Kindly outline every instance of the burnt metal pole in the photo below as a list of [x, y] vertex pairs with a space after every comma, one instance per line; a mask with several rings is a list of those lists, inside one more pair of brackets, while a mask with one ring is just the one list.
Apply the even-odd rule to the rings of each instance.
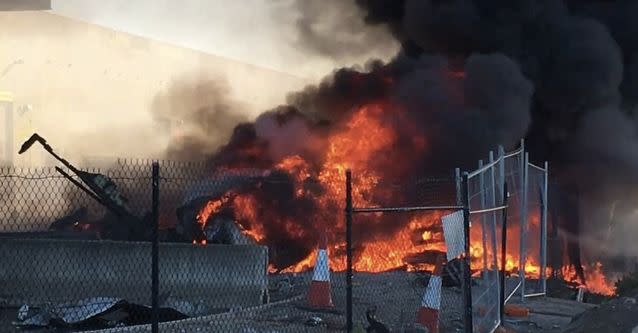
[[153, 162], [152, 167], [152, 273], [152, 333], [159, 333], [159, 265], [158, 261], [159, 249], [159, 234], [158, 230], [159, 226], [159, 166], [158, 162]]
[[346, 170], [346, 206], [345, 210], [346, 228], [346, 255], [347, 263], [346, 286], [346, 324], [347, 332], [349, 333], [353, 331], [352, 286], [352, 278], [353, 274], [352, 269], [352, 220], [353, 214], [352, 191], [352, 179], [351, 170]]
[[548, 163], [546, 160], [544, 164], [543, 187], [542, 191], [541, 212], [541, 270], [541, 292], [546, 295], [547, 293], [547, 278], [546, 274], [547, 260], [547, 220], [548, 198]]
[[464, 316], [465, 332], [469, 333], [473, 332], [472, 304], [471, 283], [472, 283], [471, 276], [470, 236], [470, 221], [469, 190], [469, 177], [467, 172], [463, 176], [462, 184], [464, 223], [464, 262], [463, 266], [464, 276], [464, 287], [463, 285], [465, 314]]
[[500, 318], [501, 322], [504, 322], [505, 291], [505, 287], [506, 261], [506, 256], [507, 234], [507, 215], [508, 193], [508, 188], [507, 183], [503, 183], [503, 201], [502, 222], [501, 235], [502, 239], [501, 246], [501, 267], [500, 286], [501, 284], [500, 293]]

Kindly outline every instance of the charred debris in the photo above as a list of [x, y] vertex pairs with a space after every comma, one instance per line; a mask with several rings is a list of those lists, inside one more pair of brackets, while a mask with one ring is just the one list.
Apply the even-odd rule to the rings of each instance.
[[[38, 143], [64, 167], [54, 167], [58, 173], [86, 194], [107, 211], [102, 217], [91, 220], [88, 207], [80, 207], [69, 214], [51, 222], [47, 231], [39, 231], [20, 233], [21, 237], [41, 238], [88, 239], [100, 239], [122, 241], [150, 241], [152, 233], [151, 211], [146, 211], [141, 214], [132, 211], [128, 198], [124, 196], [114, 180], [103, 174], [81, 170], [56, 153], [43, 137], [35, 133], [22, 144], [18, 154], [22, 154]], [[216, 199], [226, 191], [219, 192], [216, 186], [208, 186], [204, 180], [197, 185], [197, 190], [187, 189], [182, 205], [176, 209], [177, 225], [162, 229], [159, 236], [162, 241], [187, 242], [205, 240], [209, 243], [228, 244], [246, 244], [253, 241], [241, 232], [241, 228], [232, 218], [223, 212], [211, 216], [204, 227], [200, 227], [197, 218], [198, 212], [207, 201]], [[4, 236], [16, 236], [15, 232]], [[255, 178], [248, 178], [249, 183]]]

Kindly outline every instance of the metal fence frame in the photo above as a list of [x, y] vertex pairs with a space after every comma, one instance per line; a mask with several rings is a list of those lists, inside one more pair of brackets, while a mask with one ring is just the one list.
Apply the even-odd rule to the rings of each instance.
[[501, 285], [503, 281], [500, 277], [502, 273], [498, 270], [498, 248], [499, 243], [497, 235], [497, 216], [499, 212], [503, 220], [499, 223], [504, 226], [507, 212], [505, 189], [504, 164], [504, 152], [500, 148], [498, 158], [494, 159], [493, 151], [489, 155], [489, 162], [484, 165], [483, 161], [479, 161], [477, 169], [471, 172], [464, 172], [463, 181], [464, 185], [463, 198], [469, 211], [470, 216], [477, 216], [481, 229], [481, 240], [483, 252], [481, 256], [482, 266], [481, 279], [482, 285], [485, 289], [476, 289], [478, 298], [472, 295], [473, 329], [483, 333], [490, 333], [497, 329], [501, 323], [502, 304]]
[[[530, 162], [528, 154], [526, 152], [526, 177], [529, 178], [529, 172], [530, 169], [534, 169], [542, 174], [542, 183], [540, 184], [539, 213], [539, 240], [539, 247], [540, 269], [539, 276], [540, 290], [535, 293], [525, 293], [525, 289], [522, 289], [523, 299], [526, 298], [538, 296], [545, 296], [547, 293], [547, 278], [546, 274], [547, 262], [547, 220], [548, 198], [548, 177], [549, 169], [548, 162], [545, 162], [543, 167], [537, 166]], [[529, 191], [529, 179], [527, 180], [526, 185]], [[524, 238], [529, 240], [528, 234], [524, 234]], [[527, 230], [522, 231], [527, 232]]]
[[[521, 140], [520, 148], [506, 154], [502, 146], [498, 147], [498, 158], [494, 160], [494, 153], [490, 150], [488, 162], [479, 161], [477, 169], [470, 172], [462, 172], [458, 167], [455, 171], [457, 187], [457, 204], [462, 204], [465, 200], [470, 201], [466, 179], [478, 176], [481, 188], [486, 185], [483, 183], [484, 173], [498, 168], [499, 177], [497, 183], [501, 192], [506, 186], [508, 189], [507, 196], [513, 193], [518, 201], [518, 210], [509, 212], [516, 217], [520, 226], [519, 243], [518, 283], [514, 289], [507, 294], [504, 289], [504, 285], [499, 286], [499, 293], [502, 293], [503, 304], [507, 303], [518, 292], [523, 303], [526, 298], [546, 295], [547, 291], [546, 277], [547, 257], [547, 219], [548, 197], [548, 177], [549, 167], [547, 162], [541, 167], [529, 162], [529, 154], [525, 149], [524, 140]], [[538, 239], [535, 239], [529, 232], [529, 222], [528, 218], [530, 203], [535, 198], [529, 198], [528, 194], [530, 189], [529, 178], [530, 168], [542, 173], [543, 179], [540, 188], [540, 196], [538, 204], [540, 209], [539, 216], [540, 222]], [[526, 276], [525, 271], [528, 249], [531, 241], [537, 241], [539, 245], [539, 264], [540, 268], [539, 279], [540, 290], [530, 293], [526, 293]], [[503, 255], [501, 275], [503, 279], [505, 272], [505, 242], [507, 237], [504, 229], [501, 238], [503, 242], [501, 251]], [[481, 208], [485, 208], [486, 200], [491, 202], [491, 198], [481, 196]], [[506, 170], [513, 168], [514, 174], [506, 174]], [[487, 236], [484, 232], [482, 241], [485, 245]], [[504, 202], [508, 199], [504, 197]]]

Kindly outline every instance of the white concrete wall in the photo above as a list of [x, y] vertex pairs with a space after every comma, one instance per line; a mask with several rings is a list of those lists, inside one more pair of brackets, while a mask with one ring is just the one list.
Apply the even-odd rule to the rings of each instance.
[[[0, 239], [0, 294], [6, 304], [14, 306], [25, 304], [35, 305], [47, 302], [57, 303], [72, 302], [91, 297], [116, 297], [144, 304], [151, 303], [151, 243], [133, 242], [58, 240], [37, 239]], [[159, 270], [160, 294], [168, 294], [177, 299], [187, 300], [195, 303], [202, 301], [212, 308], [260, 305], [267, 295], [267, 277], [268, 251], [266, 247], [253, 245], [212, 245], [202, 246], [189, 244], [161, 243], [159, 249]]]
[[[246, 114], [253, 116], [265, 109], [284, 102], [285, 94], [309, 84], [308, 80], [195, 51], [161, 43], [44, 12], [0, 12], [0, 91], [11, 91], [15, 96], [15, 110], [25, 105], [33, 106], [30, 113], [16, 119], [16, 134], [19, 138], [36, 129], [59, 150], [67, 153], [71, 159], [82, 156], [124, 156], [147, 157], [162, 151], [167, 137], [159, 135], [149, 111], [153, 98], [176, 80], [227, 80], [229, 87], [229, 97], [244, 105]], [[43, 164], [41, 151], [17, 159], [18, 164]]]

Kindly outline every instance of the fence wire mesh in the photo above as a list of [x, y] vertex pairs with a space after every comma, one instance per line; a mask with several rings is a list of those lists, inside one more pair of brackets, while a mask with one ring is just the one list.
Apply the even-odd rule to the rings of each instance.
[[[308, 179], [301, 181], [284, 172], [252, 170], [214, 172], [204, 163], [159, 162], [159, 189], [157, 274], [152, 273], [154, 231], [151, 160], [119, 160], [103, 167], [89, 169], [84, 176], [103, 183], [105, 175], [117, 185], [118, 193], [124, 198], [125, 216], [83, 191], [53, 168], [24, 169], [0, 168], [0, 301], [0, 332], [24, 332], [25, 326], [74, 331], [140, 325], [140, 331], [150, 331], [154, 300], [158, 303], [160, 332], [207, 331], [230, 332], [316, 332], [345, 330], [347, 319], [347, 256], [343, 189], [322, 188]], [[364, 175], [354, 178], [352, 195], [355, 207], [411, 207], [417, 209], [354, 214], [353, 227], [353, 318], [356, 326], [368, 327], [378, 320], [396, 331], [406, 330], [423, 320], [421, 310], [439, 307], [435, 321], [444, 333], [464, 330], [464, 291], [470, 287], [465, 282], [463, 211], [426, 208], [434, 206], [460, 207], [461, 185], [448, 177], [368, 184]], [[500, 205], [505, 181], [510, 186], [507, 253], [513, 253], [511, 272], [516, 272], [521, 248], [520, 237], [524, 198], [529, 197], [530, 226], [534, 226], [533, 213], [548, 205], [538, 195], [538, 185], [546, 180], [546, 171], [530, 171], [525, 185], [522, 149], [470, 177], [467, 184], [471, 223], [472, 287], [472, 310], [475, 332], [487, 332], [498, 321], [498, 249], [503, 217], [500, 210], [488, 210]], [[523, 248], [529, 259], [543, 248], [534, 227], [529, 227], [525, 236], [526, 244], [539, 244], [540, 249]], [[511, 296], [521, 279], [508, 279], [506, 290]], [[434, 273], [439, 254], [447, 257], [441, 273]], [[525, 294], [533, 293], [541, 287], [530, 281], [525, 285]], [[83, 180], [70, 170], [63, 168], [77, 183]], [[154, 277], [159, 284], [156, 294], [151, 288]]]
[[523, 195], [524, 189], [524, 151], [522, 148], [514, 152], [505, 155], [504, 159], [505, 181], [507, 184], [509, 194], [508, 201], [506, 260], [506, 264], [505, 271], [507, 276], [505, 288], [505, 298], [508, 302], [521, 287], [523, 277], [521, 269], [524, 257], [521, 256], [521, 230], [525, 196]]
[[[380, 322], [393, 332], [406, 332], [422, 326], [432, 329], [435, 324], [442, 333], [464, 331], [463, 272], [460, 259], [447, 260], [446, 247], [447, 236], [444, 232], [442, 218], [454, 211], [434, 208], [444, 206], [456, 206], [456, 185], [453, 177], [446, 177], [412, 180], [399, 183], [377, 183], [373, 192], [374, 196], [367, 196], [361, 183], [355, 173], [353, 177], [354, 210], [353, 221], [353, 320], [355, 329], [372, 329]], [[454, 248], [463, 247], [463, 214], [454, 226], [461, 236]], [[372, 208], [372, 212], [361, 212], [367, 208]], [[442, 260], [438, 266], [436, 260]]]
[[526, 242], [526, 267], [525, 295], [541, 295], [546, 292], [545, 283], [546, 275], [543, 273], [547, 265], [547, 260], [545, 252], [546, 222], [546, 213], [545, 209], [546, 195], [546, 169], [528, 163], [527, 208], [527, 226], [524, 230]]
[[[151, 331], [154, 299], [158, 304], [159, 331], [164, 332], [258, 332], [271, 331], [286, 332], [343, 330], [345, 301], [343, 273], [327, 274], [333, 283], [327, 294], [317, 282], [318, 253], [321, 230], [311, 227], [329, 221], [331, 226], [344, 226], [343, 197], [323, 195], [327, 209], [318, 209], [315, 193], [309, 185], [303, 194], [288, 174], [255, 170], [215, 173], [202, 163], [160, 162], [159, 193], [157, 272], [153, 273], [152, 228], [152, 185], [151, 160], [121, 160], [89, 172], [107, 175], [116, 185], [131, 215], [124, 218], [116, 215], [52, 168], [29, 169], [7, 168], [0, 170], [0, 238], [0, 332], [23, 332], [39, 328], [69, 332], [140, 325], [136, 331]], [[331, 234], [326, 251], [337, 257], [329, 263], [343, 270], [343, 234]], [[332, 306], [324, 307], [313, 304], [318, 289], [320, 297], [331, 297]], [[158, 283], [157, 293], [152, 288], [154, 277]]]
[[[103, 321], [132, 325], [144, 323], [150, 318], [150, 249], [150, 244], [141, 242], [119, 242], [100, 240], [106, 238], [129, 238], [130, 225], [118, 223], [119, 219], [52, 168], [25, 169], [17, 168], [2, 168], [0, 172], [0, 191], [4, 200], [0, 203], [0, 296], [0, 330], [4, 332], [25, 332], [24, 328], [72, 329], [85, 330], [100, 326]], [[141, 165], [128, 169], [117, 169], [111, 177], [131, 199], [127, 203], [133, 213], [141, 216], [150, 209], [151, 170], [149, 164], [147, 169]], [[130, 314], [119, 320], [115, 310], [125, 311]], [[101, 313], [110, 313], [109, 319], [97, 316]], [[148, 193], [148, 198], [138, 195]], [[94, 173], [99, 170], [87, 170]]]
[[[546, 294], [545, 269], [546, 265], [547, 219], [547, 166], [541, 168], [528, 162], [528, 157], [523, 144], [518, 150], [506, 154], [501, 147], [496, 160], [491, 152], [487, 163], [480, 161], [478, 169], [467, 174], [467, 200], [471, 213], [471, 225], [470, 230], [473, 278], [472, 293], [472, 303], [474, 330], [478, 332], [493, 332], [500, 322], [499, 295], [502, 289], [504, 302], [510, 302], [516, 294], [521, 295], [513, 301], [524, 301], [525, 297], [542, 295]], [[507, 239], [503, 239], [504, 227]], [[498, 282], [504, 274], [503, 283]], [[507, 198], [503, 189], [507, 188]]]
[[481, 161], [478, 169], [467, 176], [467, 193], [470, 212], [470, 243], [473, 275], [472, 284], [472, 297], [473, 329], [475, 333], [492, 332], [500, 325], [500, 284], [498, 255], [500, 251], [499, 232], [503, 223], [503, 186], [504, 172], [502, 155], [496, 160], [490, 155], [490, 161], [485, 167]]

